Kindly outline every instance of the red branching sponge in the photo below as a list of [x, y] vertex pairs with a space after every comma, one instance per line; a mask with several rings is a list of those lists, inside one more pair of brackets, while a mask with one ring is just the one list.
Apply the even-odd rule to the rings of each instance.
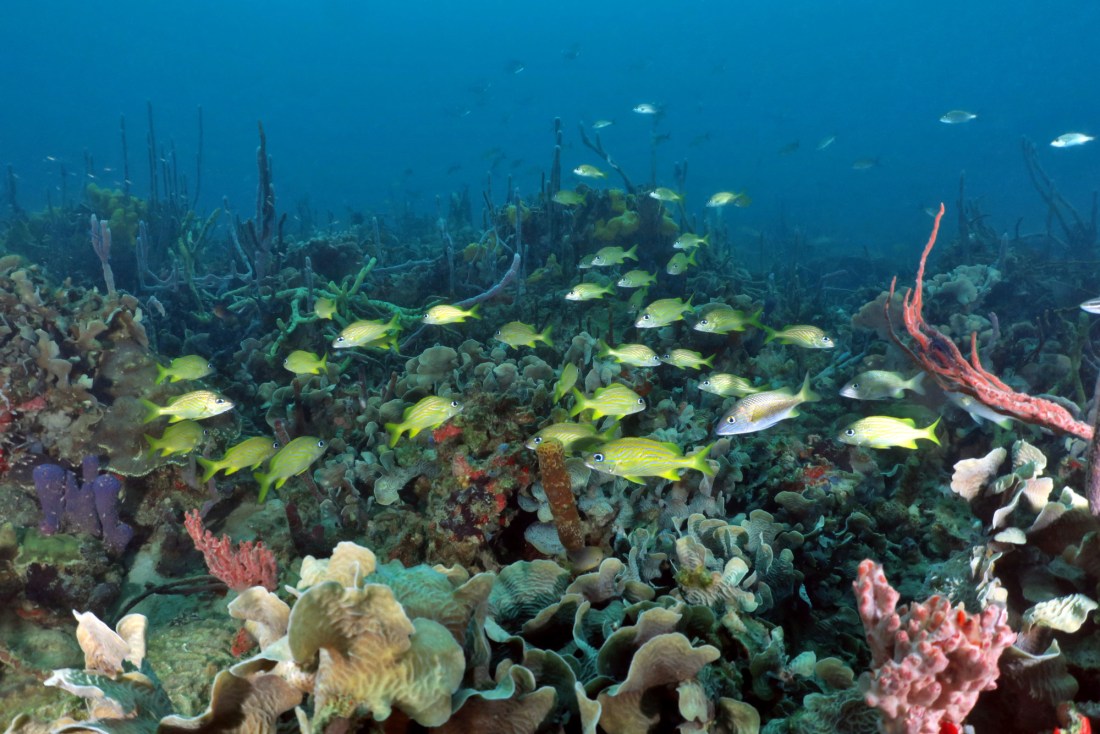
[[198, 509], [193, 509], [185, 514], [185, 526], [197, 549], [203, 553], [209, 572], [225, 583], [232, 590], [239, 592], [250, 587], [260, 585], [273, 592], [276, 588], [277, 566], [273, 552], [266, 548], [262, 542], [245, 541], [235, 548], [229, 536], [223, 534], [219, 540], [210, 531], [205, 529]]
[[947, 600], [937, 595], [921, 603], [912, 603], [894, 611], [900, 595], [890, 586], [880, 564], [865, 559], [859, 566], [858, 578], [854, 585], [858, 608], [872, 654], [872, 671], [863, 674], [860, 681], [867, 704], [883, 711], [883, 733], [888, 734], [937, 734], [955, 724], [961, 724], [972, 709], [982, 691], [994, 689], [999, 672], [998, 661], [1003, 651], [1015, 641], [1016, 635], [1005, 623], [1006, 613], [1002, 607], [990, 606], [977, 615], [969, 615], [962, 606], [952, 608]]

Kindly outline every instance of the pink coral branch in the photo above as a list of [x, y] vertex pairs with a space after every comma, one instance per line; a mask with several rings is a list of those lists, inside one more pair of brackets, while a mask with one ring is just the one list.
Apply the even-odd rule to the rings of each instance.
[[198, 509], [193, 509], [185, 514], [185, 526], [197, 549], [202, 552], [210, 573], [225, 583], [232, 590], [239, 592], [258, 584], [272, 591], [276, 588], [277, 567], [274, 555], [262, 542], [243, 542], [235, 549], [229, 536], [223, 534], [219, 540], [210, 531], [205, 529]]
[[884, 310], [892, 339], [919, 366], [927, 372], [947, 391], [965, 393], [992, 409], [1021, 421], [1079, 437], [1087, 441], [1092, 439], [1093, 427], [1085, 422], [1079, 421], [1066, 409], [1051, 401], [1015, 391], [993, 374], [983, 368], [978, 355], [975, 332], [971, 334], [971, 362], [967, 360], [953, 340], [926, 322], [923, 317], [923, 282], [927, 259], [935, 243], [945, 207], [941, 203], [928, 241], [921, 255], [914, 288], [907, 289], [903, 301], [903, 323], [914, 345], [910, 347], [903, 342], [895, 330], [889, 311], [896, 284], [896, 277], [892, 281]]

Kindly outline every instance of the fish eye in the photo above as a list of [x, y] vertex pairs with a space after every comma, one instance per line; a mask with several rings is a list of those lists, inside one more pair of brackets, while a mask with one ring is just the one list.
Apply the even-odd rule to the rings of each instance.
[[845, 430], [845, 435], [850, 437], [855, 435], [855, 430], [851, 428], [849, 428]]
[[283, 365], [285, 366], [288, 364], [289, 360], [289, 358], [285, 358], [283, 361]]
[[604, 455], [601, 453], [596, 453], [592, 455], [592, 460], [596, 462], [600, 462], [604, 461]]
[[346, 339], [342, 336], [338, 336], [336, 339], [336, 343], [341, 343]]
[[459, 403], [460, 402], [452, 400], [450, 404], [452, 408], [453, 407], [459, 407]]
[[708, 379], [702, 382], [701, 385], [706, 386], [710, 385], [711, 383], [712, 382]]
[[850, 387], [853, 389], [858, 389], [859, 387], [859, 383], [857, 382], [853, 382]]
[[663, 355], [662, 359], [669, 360], [667, 359], [671, 359], [671, 355], [667, 353]]
[[640, 405], [645, 405], [645, 402], [643, 398], [639, 398], [637, 402]]
[[650, 320], [651, 318], [650, 314], [644, 314], [642, 318], [644, 320]]
[[215, 401], [215, 404], [223, 404], [226, 402], [225, 400], [221, 398], [217, 398]]
[[704, 318], [700, 322], [701, 325], [707, 325], [709, 322], [709, 320]]
[[732, 424], [736, 422], [736, 417], [734, 416], [730, 416], [725, 419], [728, 424]]
[[543, 439], [542, 438], [541, 436], [537, 436], [533, 438], [533, 443], [537, 444], [541, 443]]
[[498, 329], [495, 333], [495, 336], [499, 337], [500, 336], [502, 332], [499, 330]]
[[207, 436], [208, 435], [208, 431], [207, 429], [203, 429], [202, 434], [203, 436]]
[[317, 445], [317, 447], [322, 448], [324, 448], [326, 444], [323, 440], [318, 440]]
[[829, 343], [831, 342], [831, 338], [826, 335], [821, 336], [821, 341], [825, 343]]
[[281, 448], [280, 447], [280, 443], [278, 441], [274, 441], [272, 444], [272, 448], [277, 449]]

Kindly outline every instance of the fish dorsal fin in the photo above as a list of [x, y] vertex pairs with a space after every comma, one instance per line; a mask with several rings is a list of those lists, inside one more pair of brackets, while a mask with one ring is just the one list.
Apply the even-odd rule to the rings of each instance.
[[659, 445], [669, 450], [678, 455], [682, 453], [679, 445], [673, 442], [659, 442]]
[[911, 418], [900, 418], [898, 421], [910, 427], [916, 427], [915, 419]]

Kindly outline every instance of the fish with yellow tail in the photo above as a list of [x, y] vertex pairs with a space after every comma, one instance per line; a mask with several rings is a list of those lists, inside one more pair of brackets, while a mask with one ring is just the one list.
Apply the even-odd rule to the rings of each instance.
[[840, 432], [836, 439], [844, 443], [863, 447], [879, 449], [897, 447], [912, 449], [918, 449], [916, 441], [921, 438], [940, 445], [940, 441], [934, 432], [942, 418], [938, 418], [926, 428], [917, 428], [914, 420], [910, 418], [897, 418], [886, 416], [869, 416], [856, 421]]
[[206, 432], [196, 421], [185, 420], [169, 426], [159, 439], [147, 434], [143, 435], [149, 445], [149, 458], [153, 457], [159, 450], [161, 457], [179, 454], [186, 454], [196, 449], [203, 440]]
[[714, 476], [715, 471], [707, 461], [707, 456], [713, 444], [701, 448], [686, 457], [677, 444], [661, 442], [646, 438], [624, 437], [605, 443], [584, 456], [586, 465], [592, 469], [624, 478], [633, 483], [644, 484], [644, 477], [653, 476], [678, 481], [683, 470], [694, 469], [708, 476]]
[[468, 318], [480, 319], [481, 317], [478, 312], [480, 304], [476, 304], [467, 310], [451, 305], [441, 304], [432, 307], [424, 314], [424, 323], [431, 325], [443, 325], [455, 323], [462, 323]]
[[538, 342], [542, 342], [551, 347], [553, 343], [550, 337], [551, 326], [547, 326], [542, 332], [536, 332], [534, 327], [519, 321], [513, 321], [505, 324], [494, 334], [494, 338], [513, 348], [521, 346], [534, 347]]
[[262, 503], [271, 488], [279, 489], [291, 478], [303, 473], [318, 459], [323, 455], [327, 447], [326, 441], [314, 436], [302, 436], [292, 440], [278, 451], [269, 461], [266, 472], [256, 472], [253, 476], [260, 485], [258, 501]]
[[157, 365], [157, 377], [154, 383], [159, 385], [165, 381], [176, 382], [186, 380], [197, 380], [210, 374], [214, 371], [213, 366], [206, 358], [198, 355], [186, 355], [172, 360], [168, 366]]
[[682, 274], [692, 267], [697, 266], [695, 252], [693, 249], [689, 254], [682, 252], [677, 252], [671, 257], [666, 266], [666, 273], [670, 275], [677, 275]]
[[702, 365], [713, 367], [714, 355], [705, 358], [697, 351], [681, 348], [676, 348], [662, 355], [661, 360], [664, 364], [670, 365], [680, 369], [700, 369]]
[[656, 282], [656, 274], [647, 272], [643, 270], [631, 270], [622, 276], [617, 282], [618, 287], [631, 289], [645, 287], [651, 285]]
[[392, 345], [400, 328], [398, 321], [398, 315], [394, 314], [389, 322], [383, 322], [379, 320], [362, 320], [354, 322], [345, 327], [330, 345], [335, 349], [351, 348], [363, 346], [370, 347], [383, 347]]
[[314, 313], [317, 318], [324, 320], [331, 320], [337, 311], [337, 305], [333, 299], [325, 297], [321, 297], [315, 300], [314, 309]]
[[626, 250], [619, 246], [608, 246], [600, 249], [596, 254], [592, 262], [593, 267], [606, 267], [619, 265], [623, 263], [628, 259], [638, 261], [637, 252], [638, 245], [636, 244]]
[[836, 347], [835, 341], [828, 334], [818, 327], [811, 325], [791, 325], [779, 330], [775, 330], [768, 327], [764, 327], [766, 334], [765, 343], [775, 340], [785, 344], [814, 349], [831, 349]]
[[197, 461], [204, 471], [201, 481], [204, 483], [208, 481], [218, 472], [224, 470], [224, 475], [228, 476], [246, 468], [256, 469], [264, 462], [273, 456], [280, 449], [280, 444], [272, 438], [260, 436], [246, 439], [227, 449], [221, 459], [213, 460], [198, 456]]
[[684, 233], [679, 236], [673, 244], [673, 248], [677, 250], [691, 251], [701, 246], [709, 246], [709, 234], [704, 236], [700, 236], [693, 233]]
[[463, 410], [463, 405], [457, 400], [437, 396], [429, 395], [404, 410], [401, 422], [397, 423], [386, 423], [385, 428], [390, 434], [389, 447], [395, 447], [402, 434], [408, 432], [410, 439], [426, 429], [434, 429]]
[[782, 421], [799, 415], [798, 407], [804, 403], [819, 400], [819, 396], [811, 390], [808, 372], [798, 393], [793, 393], [788, 389], [783, 389], [760, 392], [741, 398], [716, 426], [716, 434], [724, 436], [751, 433], [766, 429]]
[[165, 406], [159, 406], [146, 399], [139, 400], [146, 409], [146, 414], [143, 422], [148, 423], [162, 416], [170, 416], [170, 422], [174, 423], [186, 420], [201, 420], [215, 416], [233, 409], [235, 404], [230, 400], [211, 391], [199, 390], [182, 394], [174, 398]]
[[637, 393], [628, 387], [620, 383], [612, 384], [596, 390], [592, 398], [588, 398], [575, 388], [571, 391], [576, 401], [570, 412], [570, 417], [574, 417], [589, 409], [593, 411], [592, 415], [593, 419], [598, 420], [609, 415], [618, 418], [642, 411], [646, 406], [645, 400]]
[[564, 364], [559, 377], [554, 387], [552, 395], [552, 403], [556, 404], [573, 388], [577, 381], [579, 376], [579, 371], [577, 367], [573, 362]]
[[314, 374], [319, 374], [325, 372], [327, 361], [327, 355], [319, 357], [314, 353], [302, 350], [295, 350], [288, 355], [284, 360], [283, 365], [284, 368], [296, 375]]
[[594, 424], [569, 422], [554, 423], [541, 429], [524, 443], [527, 449], [534, 450], [543, 442], [552, 439], [560, 442], [564, 451], [579, 449], [605, 443], [612, 440], [620, 424], [616, 422], [600, 433]]

